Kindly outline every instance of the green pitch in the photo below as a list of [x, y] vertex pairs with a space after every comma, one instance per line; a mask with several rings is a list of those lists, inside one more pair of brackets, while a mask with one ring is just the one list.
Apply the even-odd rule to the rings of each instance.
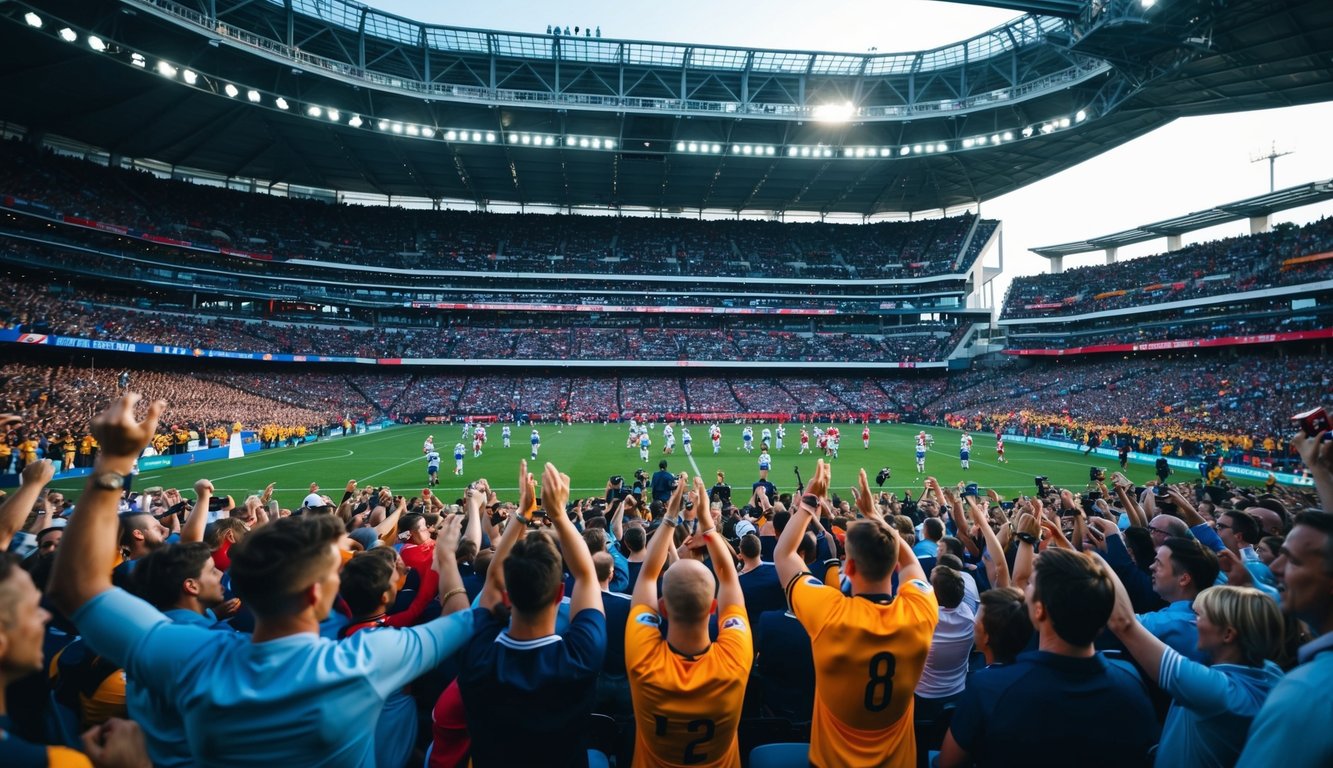
[[[348, 479], [355, 479], [360, 485], [389, 486], [402, 495], [417, 496], [428, 478], [422, 444], [431, 433], [442, 459], [438, 493], [449, 502], [459, 497], [465, 484], [485, 476], [500, 493], [515, 490], [518, 462], [529, 457], [530, 426], [512, 427], [512, 448], [503, 448], [499, 424], [489, 428], [483, 455], [474, 459], [468, 440], [463, 476], [454, 476], [453, 449], [461, 433], [459, 425], [414, 425], [361, 435], [260, 452], [241, 458], [145, 472], [135, 478], [136, 489], [158, 485], [188, 490], [201, 476], [212, 480], [218, 493], [241, 498], [275, 482], [275, 497], [283, 507], [298, 507], [312, 481], [337, 502]], [[839, 458], [833, 460], [833, 491], [847, 498], [859, 467], [867, 470], [873, 491], [876, 471], [889, 466], [893, 475], [882, 487], [897, 494], [908, 488], [917, 498], [926, 475], [936, 476], [942, 483], [975, 482], [1008, 498], [1033, 491], [1033, 476], [1046, 475], [1055, 486], [1081, 491], [1087, 484], [1090, 465], [1118, 469], [1104, 458], [1084, 458], [1079, 453], [1007, 442], [1007, 464], [997, 463], [993, 435], [975, 432], [970, 471], [961, 469], [958, 455], [959, 431], [936, 426], [884, 424], [871, 426], [870, 448], [862, 448], [861, 425], [840, 425], [843, 436]], [[678, 425], [676, 454], [664, 456], [661, 425], [651, 431], [650, 462], [640, 462], [638, 448], [626, 448], [627, 425], [576, 424], [571, 426], [539, 424], [542, 441], [537, 466], [549, 460], [570, 476], [575, 496], [600, 496], [610, 475], [620, 474], [629, 479], [637, 467], [653, 473], [663, 457], [672, 471], [696, 474], [683, 450]], [[754, 424], [755, 450], [749, 455], [742, 448], [740, 424], [722, 424], [722, 450], [714, 456], [705, 424], [692, 427], [694, 461], [710, 488], [718, 470], [723, 470], [739, 504], [758, 475], [758, 443], [763, 424]], [[799, 428], [788, 426], [783, 451], [773, 450], [770, 478], [782, 491], [794, 490], [796, 466], [807, 481], [813, 474], [816, 454], [799, 455]], [[915, 435], [923, 428], [936, 439], [927, 454], [925, 475], [915, 472]], [[1151, 464], [1131, 464], [1127, 475], [1138, 484], [1153, 478]], [[63, 491], [79, 491], [84, 481], [75, 478], [52, 484]], [[1174, 480], [1191, 480], [1178, 470]]]

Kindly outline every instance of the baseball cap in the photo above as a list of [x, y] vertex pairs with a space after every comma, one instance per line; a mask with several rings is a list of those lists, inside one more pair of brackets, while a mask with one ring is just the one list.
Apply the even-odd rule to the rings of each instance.
[[350, 532], [349, 537], [367, 550], [373, 548], [381, 543], [374, 529], [372, 528], [363, 527]]

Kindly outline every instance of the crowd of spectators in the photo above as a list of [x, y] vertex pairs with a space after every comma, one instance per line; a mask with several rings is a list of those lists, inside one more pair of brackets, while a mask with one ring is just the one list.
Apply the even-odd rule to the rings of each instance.
[[1247, 306], [1226, 306], [1204, 315], [1181, 311], [1165, 312], [1134, 322], [1124, 317], [1084, 323], [1063, 325], [1057, 332], [1037, 326], [1009, 327], [1008, 344], [1011, 349], [1063, 349], [1101, 345], [1141, 344], [1159, 341], [1196, 340], [1265, 335], [1324, 330], [1333, 327], [1333, 318], [1327, 312], [1311, 308], [1308, 312], [1295, 313], [1291, 308], [1291, 298], [1279, 301], [1255, 303], [1268, 306], [1259, 311], [1248, 311], [1259, 307]]
[[116, 169], [35, 150], [20, 141], [0, 142], [0, 193], [41, 204], [66, 215], [118, 225], [158, 236], [261, 254], [280, 260], [299, 259], [382, 267], [502, 272], [810, 278], [912, 278], [956, 272], [968, 254], [974, 258], [995, 224], [980, 229], [965, 254], [963, 246], [978, 219], [973, 215], [903, 222], [865, 224], [783, 223], [777, 222], [430, 211], [345, 205], [237, 191], [176, 180], [165, 180], [145, 171]]
[[[268, 489], [240, 503], [213, 504], [214, 484], [201, 477], [190, 490], [126, 490], [123, 480], [173, 405], [127, 393], [82, 426], [103, 447], [81, 492], [45, 494], [51, 464], [35, 461], [0, 507], [0, 764], [88, 766], [272, 765], [431, 766], [742, 764], [961, 768], [968, 765], [1211, 766], [1321, 768], [1333, 762], [1333, 697], [1333, 513], [1333, 443], [1322, 434], [1293, 438], [1314, 489], [1282, 491], [1133, 482], [1118, 473], [1095, 481], [1096, 495], [1047, 485], [1016, 499], [930, 477], [910, 495], [872, 492], [865, 468], [853, 479], [850, 501], [833, 490], [849, 482], [821, 460], [805, 488], [779, 487], [762, 475], [750, 495], [710, 493], [704, 478], [667, 473], [640, 491], [578, 497], [569, 490], [589, 482], [546, 467], [519, 466], [512, 491], [476, 477], [453, 506], [426, 491], [411, 498], [348, 481], [340, 497], [322, 492], [317, 467], [304, 499]], [[5, 414], [4, 431], [23, 427], [23, 416]]]
[[[181, 310], [167, 312], [112, 304], [112, 296], [85, 291], [75, 296], [58, 289], [21, 282], [9, 282], [0, 288], [0, 328], [13, 328], [25, 332], [237, 352], [377, 358], [434, 358], [476, 360], [702, 360], [914, 362], [939, 360], [957, 347], [967, 327], [932, 323], [894, 327], [881, 334], [746, 330], [725, 325], [711, 329], [662, 325], [655, 327], [570, 327], [561, 321], [587, 326], [598, 318], [552, 314], [514, 318], [452, 317], [445, 327], [374, 327], [231, 318]], [[688, 317], [678, 322], [688, 326], [702, 321]], [[518, 323], [543, 323], [535, 328]]]
[[1081, 314], [1245, 292], [1326, 280], [1333, 275], [1333, 257], [1289, 264], [1287, 260], [1333, 253], [1333, 218], [1325, 218], [1305, 226], [1279, 225], [1270, 232], [1191, 245], [1173, 252], [1109, 264], [1079, 267], [1052, 274], [1018, 277], [1011, 283], [1001, 315], [1005, 318], [1049, 317]]

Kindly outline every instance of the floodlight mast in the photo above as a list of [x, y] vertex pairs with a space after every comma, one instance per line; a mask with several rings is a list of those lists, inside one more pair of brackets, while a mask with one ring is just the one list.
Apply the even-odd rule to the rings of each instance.
[[1275, 191], [1275, 163], [1278, 158], [1293, 154], [1295, 150], [1286, 150], [1280, 151], [1276, 149], [1276, 141], [1271, 143], [1270, 149], [1267, 154], [1255, 156], [1251, 156], [1251, 162], [1255, 163], [1268, 160], [1270, 168], [1270, 195]]

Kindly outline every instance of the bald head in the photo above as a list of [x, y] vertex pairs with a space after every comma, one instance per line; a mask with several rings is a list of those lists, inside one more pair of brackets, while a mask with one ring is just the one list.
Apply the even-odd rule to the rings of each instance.
[[694, 624], [705, 622], [713, 610], [715, 587], [714, 575], [702, 563], [692, 560], [680, 560], [669, 568], [663, 576], [662, 594], [668, 620], [683, 624]]
[[1181, 519], [1167, 514], [1159, 514], [1150, 521], [1150, 527], [1159, 529], [1170, 537], [1178, 537], [1189, 538], [1191, 535], [1189, 528]]
[[1281, 515], [1274, 510], [1267, 507], [1253, 506], [1243, 510], [1257, 519], [1265, 535], [1284, 536], [1284, 522]]

